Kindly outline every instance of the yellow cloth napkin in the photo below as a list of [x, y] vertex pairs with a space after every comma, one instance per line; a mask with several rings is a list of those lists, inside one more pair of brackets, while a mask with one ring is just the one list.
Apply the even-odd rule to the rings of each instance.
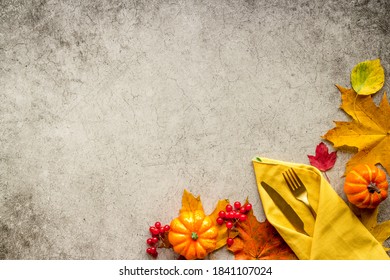
[[[372, 259], [379, 260], [390, 259], [382, 246], [369, 232], [355, 215], [344, 201], [334, 190], [318, 169], [312, 166], [308, 165], [284, 162], [260, 157], [261, 163], [255, 158], [253, 162], [256, 179], [264, 211], [268, 220], [277, 230], [299, 259], [310, 260], [351, 260], [355, 259], [368, 260]], [[275, 204], [261, 185], [261, 181], [264, 181], [282, 195], [304, 222], [306, 231], [310, 236], [297, 232], [284, 215]], [[295, 199], [284, 180], [282, 173], [286, 171], [292, 166], [307, 188], [309, 200], [317, 215], [315, 220], [309, 209], [301, 202]]]

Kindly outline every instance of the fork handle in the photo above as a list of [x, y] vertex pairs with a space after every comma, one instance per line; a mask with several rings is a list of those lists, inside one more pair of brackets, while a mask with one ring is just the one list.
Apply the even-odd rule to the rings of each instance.
[[305, 202], [306, 205], [309, 209], [315, 219], [316, 219], [316, 215], [317, 217], [316, 213], [310, 204], [308, 203], [306, 204]]
[[301, 196], [297, 198], [299, 200], [306, 205], [309, 209], [314, 218], [316, 219], [316, 215], [317, 217], [316, 213], [309, 202], [307, 196]]

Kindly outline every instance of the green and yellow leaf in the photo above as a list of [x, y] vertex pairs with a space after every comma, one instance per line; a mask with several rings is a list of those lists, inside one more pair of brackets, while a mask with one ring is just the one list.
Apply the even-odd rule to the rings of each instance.
[[354, 67], [351, 73], [351, 81], [352, 87], [358, 95], [370, 95], [375, 93], [379, 91], [383, 87], [385, 78], [384, 71], [379, 58], [374, 60], [370, 60], [359, 63]]

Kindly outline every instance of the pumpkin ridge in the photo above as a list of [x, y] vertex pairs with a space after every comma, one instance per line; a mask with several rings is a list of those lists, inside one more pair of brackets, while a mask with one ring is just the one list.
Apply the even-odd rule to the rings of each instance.
[[356, 205], [359, 207], [367, 204], [368, 202], [371, 198], [371, 196], [366, 196], [366, 198], [358, 204]]
[[348, 182], [347, 185], [353, 187], [357, 188], [358, 187], [364, 188], [365, 191], [366, 187], [361, 185], [364, 185], [361, 183], [356, 183]]
[[[193, 226], [194, 224], [194, 216], [192, 212], [187, 212], [187, 214], [186, 215], [182, 214], [179, 215], [178, 219], [184, 227], [185, 228], [186, 228], [188, 232], [190, 232], [194, 230]], [[186, 216], [190, 215], [189, 216], [189, 217]], [[186, 213], [185, 211], [184, 213]]]
[[[183, 234], [177, 233], [179, 234], [175, 234], [175, 238], [174, 241], [170, 241], [172, 245], [179, 245], [186, 242], [187, 241], [186, 239], [188, 238], [188, 234]], [[180, 237], [184, 239], [182, 240], [176, 240]]]
[[365, 189], [359, 192], [353, 193], [349, 193], [349, 196], [354, 197], [362, 195], [368, 190]]
[[378, 198], [378, 200], [381, 201], [382, 199], [382, 194], [380, 191], [378, 194], [377, 192]]
[[174, 224], [175, 232], [177, 232], [183, 234], [188, 234], [189, 232], [189, 230], [183, 222], [179, 219], [177, 219], [175, 225]]
[[190, 248], [192, 244], [191, 243], [187, 243], [189, 244], [186, 244], [184, 248], [182, 249], [180, 254], [184, 256], [188, 255], [188, 254], [190, 250]]
[[378, 167], [377, 177], [376, 175], [375, 181], [379, 184], [380, 183], [387, 183], [385, 184], [389, 183], [387, 181], [386, 173], [382, 172], [381, 171]]
[[371, 195], [370, 197], [369, 195], [370, 199], [369, 203], [368, 208], [371, 208], [373, 204], [374, 196], [375, 195]]
[[357, 177], [363, 181], [360, 183], [367, 183], [366, 177], [365, 179], [364, 176], [356, 171], [357, 170], [353, 170], [352, 169], [351, 174], [353, 174]]
[[200, 227], [199, 227], [197, 231], [199, 235], [200, 234], [203, 234], [209, 230], [210, 230], [212, 225], [213, 225], [211, 218], [209, 216], [205, 216]]
[[207, 251], [209, 251], [215, 248], [216, 242], [216, 240], [214, 239], [206, 238], [202, 238], [199, 240], [199, 244], [201, 244], [203, 248]]
[[215, 235], [215, 238], [218, 234], [217, 231], [213, 228], [209, 228], [203, 232], [202, 233], [203, 238], [209, 238], [210, 235], [214, 237]]
[[372, 171], [367, 164], [365, 165], [364, 165], [367, 170], [368, 174], [369, 181], [372, 182], [373, 180], [373, 175]]
[[383, 190], [388, 184], [388, 182], [386, 181], [381, 181], [383, 182], [378, 182], [377, 185], [377, 187], [381, 189], [382, 192]]

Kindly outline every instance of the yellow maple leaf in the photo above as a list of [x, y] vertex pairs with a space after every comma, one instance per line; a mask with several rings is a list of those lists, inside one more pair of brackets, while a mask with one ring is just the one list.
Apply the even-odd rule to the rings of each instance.
[[384, 243], [390, 236], [390, 220], [385, 221], [380, 223], [377, 222], [379, 207], [377, 207], [374, 209], [361, 209], [354, 207], [352, 209], [364, 225], [371, 233], [384, 247], [385, 251], [390, 251], [390, 248], [388, 248], [383, 245]]
[[379, 106], [375, 104], [370, 96], [358, 95], [353, 89], [349, 89], [337, 86], [342, 96], [342, 103], [341, 108], [353, 119], [349, 122], [339, 121], [335, 121], [336, 127], [330, 130], [322, 137], [327, 140], [333, 143], [335, 148], [350, 147], [357, 148], [357, 153], [347, 162], [345, 174], [348, 173], [355, 165], [363, 163], [376, 165], [381, 164], [389, 174], [390, 170], [390, 106], [385, 92]]
[[194, 212], [197, 210], [204, 211], [203, 208], [200, 198], [200, 196], [195, 197], [195, 196], [186, 190], [184, 190], [182, 198], [182, 208], [180, 209], [180, 213], [188, 211], [190, 212]]

